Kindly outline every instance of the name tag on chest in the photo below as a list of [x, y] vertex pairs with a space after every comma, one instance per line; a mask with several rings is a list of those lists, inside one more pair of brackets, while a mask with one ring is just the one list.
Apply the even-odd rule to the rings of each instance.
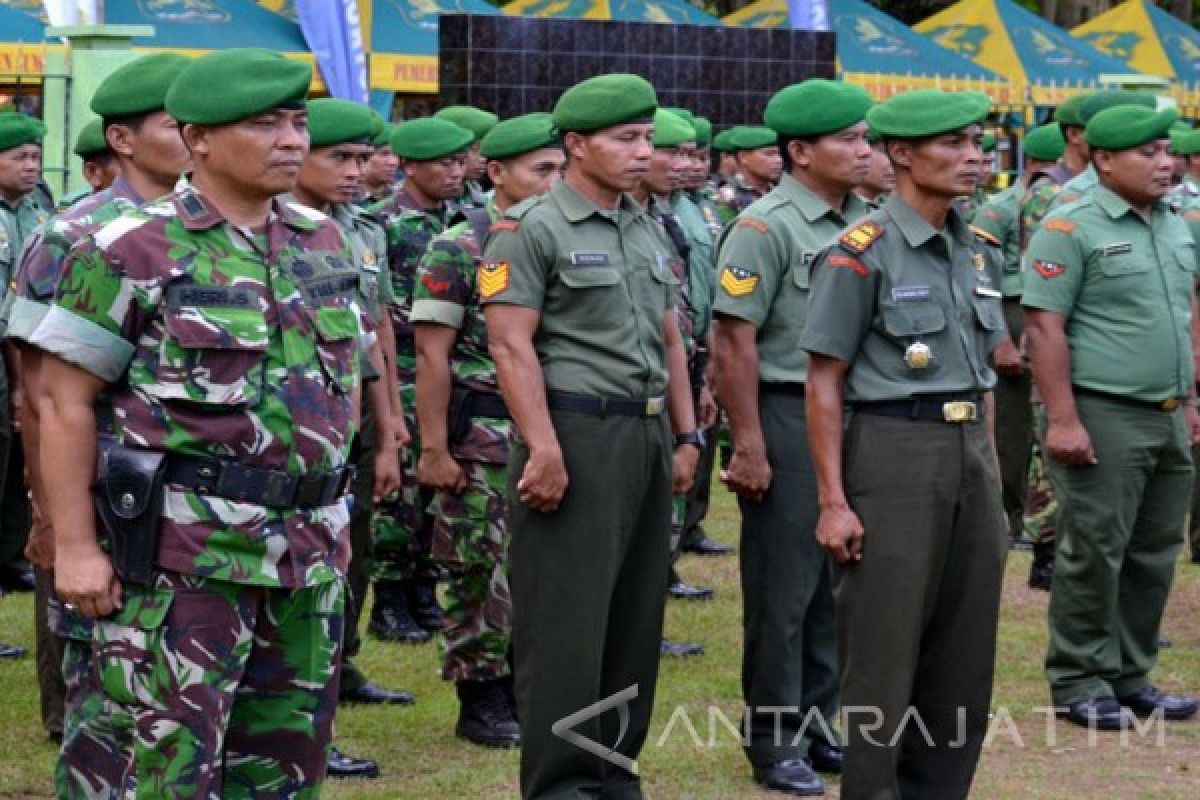
[[587, 267], [610, 266], [610, 261], [609, 253], [601, 251], [571, 251], [570, 256], [571, 266], [582, 267]]
[[893, 302], [903, 302], [926, 301], [930, 299], [931, 295], [929, 286], [905, 286], [903, 287], [895, 287], [891, 290]]
[[1131, 242], [1120, 242], [1104, 245], [1101, 249], [1101, 256], [1107, 256], [1125, 255], [1132, 252], [1133, 246]]

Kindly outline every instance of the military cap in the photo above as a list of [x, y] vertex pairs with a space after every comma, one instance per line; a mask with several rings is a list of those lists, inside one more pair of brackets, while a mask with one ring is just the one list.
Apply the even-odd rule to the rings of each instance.
[[712, 139], [712, 147], [719, 152], [731, 152], [733, 149], [730, 143], [730, 138], [735, 129], [731, 128], [717, 133]]
[[1088, 123], [1097, 113], [1108, 108], [1128, 105], [1154, 109], [1157, 103], [1156, 98], [1149, 93], [1122, 90], [1100, 91], [1091, 93], [1080, 105], [1079, 115], [1082, 125], [1086, 127]]
[[680, 107], [667, 107], [665, 110], [670, 112], [681, 118], [694, 128], [695, 128], [695, 115], [690, 110]]
[[109, 119], [147, 114], [165, 109], [167, 93], [175, 79], [193, 59], [173, 53], [159, 53], [141, 57], [120, 67], [102, 81], [91, 98], [90, 109], [100, 117]]
[[1104, 109], [1091, 117], [1085, 129], [1085, 139], [1091, 148], [1116, 151], [1137, 147], [1147, 142], [1169, 137], [1170, 126], [1179, 117], [1173, 107], [1159, 111], [1140, 105], [1120, 105]]
[[432, 116], [436, 118], [448, 121], [472, 132], [476, 141], [481, 140], [499, 121], [499, 117], [495, 114], [472, 106], [462, 105], [456, 105], [441, 109]]
[[778, 134], [769, 128], [754, 126], [737, 126], [731, 130], [728, 142], [731, 150], [737, 151], [742, 150], [749, 150], [772, 146], [778, 142]]
[[372, 143], [385, 132], [386, 122], [383, 116], [378, 112], [373, 109], [369, 109], [372, 116], [372, 129], [370, 134]]
[[1094, 93], [1090, 92], [1081, 92], [1073, 95], [1056, 107], [1053, 116], [1053, 120], [1063, 126], [1084, 127], [1085, 122], [1080, 115], [1082, 104]]
[[996, 134], [990, 131], [984, 133], [982, 136], [980, 146], [981, 150], [985, 153], [990, 153], [995, 151], [998, 141]]
[[652, 143], [654, 147], [664, 148], [677, 147], [686, 142], [694, 142], [696, 138], [695, 130], [684, 118], [665, 109], [659, 108], [653, 116], [654, 132]]
[[869, 127], [866, 136], [867, 142], [872, 145], [882, 140], [882, 134], [880, 134], [878, 130]]
[[1065, 150], [1065, 140], [1060, 125], [1053, 123], [1049, 123], [1032, 129], [1025, 137], [1023, 148], [1026, 156], [1039, 161], [1053, 162], [1061, 158]]
[[873, 102], [868, 92], [860, 87], [849, 83], [820, 79], [811, 79], [782, 88], [772, 96], [764, 111], [764, 121], [767, 127], [784, 136], [795, 137], [811, 137], [842, 130], [862, 121]]
[[45, 131], [45, 127], [40, 121], [19, 112], [12, 111], [0, 112], [0, 151], [12, 149], [26, 144], [39, 142], [43, 138]]
[[500, 160], [512, 158], [540, 149], [559, 145], [560, 140], [549, 113], [536, 112], [501, 121], [484, 136], [480, 144], [480, 153], [484, 158]]
[[375, 125], [375, 121], [369, 108], [357, 102], [334, 98], [320, 98], [308, 102], [308, 126], [311, 148], [322, 148], [351, 142], [370, 143]]
[[1200, 154], [1200, 130], [1194, 130], [1190, 129], [1185, 131], [1174, 131], [1170, 134], [1173, 152], [1180, 155], [1193, 155]]
[[259, 48], [236, 48], [217, 51], [194, 60], [183, 68], [167, 93], [165, 107], [168, 113], [181, 123], [216, 125], [231, 123], [278, 108], [303, 107], [312, 77], [312, 67], [303, 62], [286, 58], [279, 53]]
[[701, 147], [709, 147], [712, 143], [712, 125], [711, 121], [704, 117], [694, 117], [693, 122], [693, 126], [696, 132], [697, 145]]
[[391, 146], [391, 139], [395, 132], [397, 127], [395, 124], [385, 122], [379, 132], [373, 138], [371, 143], [376, 147]]
[[563, 132], [580, 132], [585, 133], [636, 121], [649, 121], [658, 107], [658, 102], [654, 87], [641, 76], [625, 73], [612, 73], [587, 79], [566, 90], [559, 98], [552, 113], [552, 118], [556, 128]]
[[920, 138], [958, 130], [983, 121], [990, 110], [991, 101], [984, 93], [970, 91], [950, 92], [937, 89], [917, 89], [895, 95], [886, 101], [871, 108], [867, 113], [868, 124], [886, 138]]
[[474, 133], [447, 120], [431, 117], [425, 117], [407, 121], [397, 126], [390, 141], [393, 152], [400, 157], [414, 161], [424, 161], [437, 159], [466, 150], [475, 140]]
[[89, 157], [101, 154], [109, 151], [104, 131], [102, 119], [93, 119], [82, 128], [77, 137], [73, 150], [76, 155], [85, 160]]

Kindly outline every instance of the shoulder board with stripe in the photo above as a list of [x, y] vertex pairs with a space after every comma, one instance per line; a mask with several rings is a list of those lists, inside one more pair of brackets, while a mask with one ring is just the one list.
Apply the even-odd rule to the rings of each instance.
[[769, 233], [769, 228], [767, 224], [760, 220], [748, 217], [739, 217], [735, 223], [735, 227], [750, 229], [762, 234]]
[[996, 247], [1000, 247], [1002, 243], [998, 238], [989, 232], [977, 226], [971, 225], [970, 228], [977, 237], [989, 244]]
[[864, 252], [883, 235], [885, 229], [878, 223], [871, 220], [864, 220], [843, 233], [838, 240], [841, 245], [852, 252], [860, 254]]

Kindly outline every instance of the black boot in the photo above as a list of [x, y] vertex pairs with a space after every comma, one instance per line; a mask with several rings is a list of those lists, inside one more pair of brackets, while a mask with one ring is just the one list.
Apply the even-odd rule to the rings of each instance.
[[519, 722], [519, 716], [515, 694], [515, 680], [513, 674], [509, 675], [501, 679], [504, 689], [505, 694], [512, 712], [513, 718]]
[[460, 703], [460, 712], [455, 731], [456, 735], [473, 743], [488, 747], [505, 748], [519, 746], [521, 739], [519, 725], [515, 717], [503, 679], [493, 679], [480, 681], [462, 681], [455, 683]]
[[441, 630], [445, 623], [443, 611], [438, 602], [436, 592], [436, 578], [412, 578], [407, 584], [410, 614], [417, 625], [429, 632], [435, 632]]
[[1036, 543], [1033, 547], [1033, 557], [1028, 582], [1028, 586], [1033, 589], [1051, 591], [1054, 573], [1055, 545], [1052, 541], [1044, 543]]
[[431, 635], [414, 621], [409, 611], [408, 593], [404, 581], [379, 581], [374, 585], [375, 597], [367, 629], [370, 634], [381, 640], [420, 644], [430, 641]]
[[374, 760], [356, 758], [344, 754], [336, 747], [331, 747], [327, 759], [327, 776], [333, 778], [377, 778], [380, 774], [378, 765]]

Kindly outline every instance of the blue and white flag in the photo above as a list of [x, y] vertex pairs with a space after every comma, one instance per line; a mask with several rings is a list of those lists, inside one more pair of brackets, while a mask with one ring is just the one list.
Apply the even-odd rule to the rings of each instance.
[[325, 82], [332, 96], [366, 104], [368, 100], [367, 60], [358, 10], [357, 0], [296, 0], [295, 5], [298, 21], [306, 41], [315, 58]]
[[787, 4], [790, 20], [790, 27], [795, 30], [803, 30], [826, 31], [830, 30], [827, 0], [788, 0]]

